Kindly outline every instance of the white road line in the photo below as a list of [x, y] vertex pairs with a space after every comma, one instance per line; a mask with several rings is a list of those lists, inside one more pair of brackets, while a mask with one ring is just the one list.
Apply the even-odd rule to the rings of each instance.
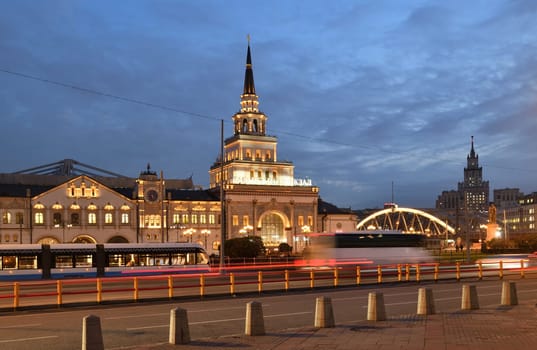
[[59, 338], [59, 336], [42, 336], [44, 337], [25, 338], [14, 339], [6, 340], [0, 340], [0, 344], [7, 343], [20, 342], [38, 340], [42, 340], [46, 339]]
[[[144, 314], [131, 315], [121, 316], [106, 317], [105, 320], [116, 320], [120, 319], [139, 318], [151, 317], [160, 316], [168, 316], [171, 314], [168, 312], [166, 313]], [[241, 307], [225, 308], [211, 309], [195, 310], [191, 310], [187, 309], [188, 314], [197, 313], [202, 313], [220, 311], [233, 310], [237, 310], [237, 309], [241, 310], [246, 308], [242, 306]], [[263, 305], [263, 307], [269, 306], [267, 305]]]
[[0, 329], [4, 329], [19, 328], [30, 327], [34, 327], [41, 326], [41, 324], [19, 324], [21, 325], [5, 326], [0, 327]]
[[[218, 320], [214, 320], [194, 322], [189, 322], [189, 325], [212, 324], [210, 323], [221, 323], [233, 321], [245, 321], [245, 316], [240, 318], [224, 319]], [[138, 330], [147, 329], [160, 328], [169, 327], [169, 323], [164, 325], [158, 325], [138, 327], [130, 328], [126, 328], [127, 331], [134, 331]], [[298, 312], [294, 313], [288, 313], [282, 314], [268, 315], [264, 316], [265, 318], [280, 317], [284, 317], [296, 315], [307, 314], [312, 314], [312, 312]]]

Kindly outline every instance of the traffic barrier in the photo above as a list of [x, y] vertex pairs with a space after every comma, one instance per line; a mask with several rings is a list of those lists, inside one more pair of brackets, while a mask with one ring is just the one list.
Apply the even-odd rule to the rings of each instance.
[[518, 305], [518, 300], [517, 295], [516, 286], [515, 282], [504, 281], [502, 284], [501, 303], [502, 306], [507, 306]]
[[475, 310], [479, 309], [477, 290], [475, 285], [463, 285], [462, 292], [461, 306], [461, 310]]
[[[136, 276], [77, 280], [71, 279], [36, 281], [17, 281], [10, 283], [4, 283], [0, 293], [0, 302], [4, 302], [0, 307], [18, 309], [28, 306], [45, 305], [56, 305], [60, 307], [66, 304], [77, 302], [95, 302], [99, 304], [109, 300], [123, 300], [140, 301], [146, 298], [158, 298], [167, 297], [172, 300], [176, 294], [203, 297], [216, 293], [222, 293], [223, 288], [229, 288], [230, 295], [235, 295], [237, 285], [245, 286], [240, 291], [250, 292], [255, 291], [261, 293], [267, 290], [289, 290], [293, 288], [315, 288], [320, 286], [327, 287], [329, 283], [335, 287], [346, 285], [357, 285], [383, 283], [397, 281], [410, 281], [412, 269], [416, 271], [416, 281], [436, 280], [445, 278], [453, 279], [456, 271], [457, 280], [477, 277], [481, 279], [506, 276], [524, 278], [533, 277], [536, 270], [525, 265], [528, 260], [521, 260], [519, 268], [517, 259], [515, 264], [506, 265], [500, 260], [495, 269], [485, 268], [485, 263], [467, 264], [459, 263], [439, 268], [439, 263], [419, 265], [402, 264], [386, 266], [378, 265], [368, 268], [357, 266], [339, 266], [335, 268], [304, 271], [304, 269], [297, 269], [271, 272], [265, 271], [228, 273], [224, 274], [206, 274], [151, 276]], [[121, 297], [107, 297], [114, 293], [121, 295]], [[82, 295], [89, 295], [84, 300]], [[42, 300], [34, 302], [38, 297]]]
[[101, 327], [100, 320], [99, 316], [92, 315], [88, 315], [83, 318], [82, 343], [82, 350], [104, 350], [104, 346]]
[[263, 289], [263, 276], [262, 271], [258, 271], [258, 293], [262, 293]]
[[385, 311], [383, 294], [376, 292], [370, 292], [368, 298], [368, 302], [367, 321], [382, 321], [386, 320], [386, 315]]
[[188, 323], [187, 310], [180, 308], [173, 308], [170, 313], [169, 338], [169, 343], [174, 345], [181, 344], [188, 344], [190, 341], [189, 327]]
[[433, 293], [432, 289], [428, 288], [419, 288], [418, 293], [417, 315], [430, 315], [435, 313], [435, 310], [433, 297]]
[[265, 335], [264, 319], [263, 315], [262, 306], [263, 305], [259, 302], [254, 301], [247, 303], [246, 313], [245, 328], [245, 335], [252, 336], [258, 336]]
[[327, 297], [317, 297], [316, 300], [315, 317], [314, 326], [318, 328], [331, 328], [335, 327], [335, 321], [331, 302], [331, 298]]
[[173, 278], [171, 275], [167, 277], [168, 291], [168, 298], [171, 299], [173, 298], [174, 292]]
[[383, 266], [379, 265], [377, 267], [377, 283], [382, 283], [382, 267]]

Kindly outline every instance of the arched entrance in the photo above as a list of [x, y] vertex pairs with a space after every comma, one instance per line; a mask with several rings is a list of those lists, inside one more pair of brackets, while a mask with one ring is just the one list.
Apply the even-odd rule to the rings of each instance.
[[57, 244], [61, 242], [57, 239], [53, 237], [43, 237], [37, 241], [37, 244]]
[[79, 235], [73, 239], [73, 243], [80, 243], [95, 244], [97, 243], [96, 240], [92, 237], [88, 235]]
[[107, 243], [129, 243], [129, 241], [125, 238], [121, 236], [113, 236], [113, 237], [109, 239]]
[[285, 224], [288, 220], [283, 214], [276, 212], [270, 212], [263, 215], [260, 219], [260, 225], [261, 229], [258, 235], [261, 237], [266, 248], [278, 247], [279, 244], [284, 242], [287, 243], [287, 235], [285, 231]]

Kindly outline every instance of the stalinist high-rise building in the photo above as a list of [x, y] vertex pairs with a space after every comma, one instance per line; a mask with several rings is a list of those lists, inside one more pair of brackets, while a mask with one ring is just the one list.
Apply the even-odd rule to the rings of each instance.
[[276, 137], [267, 135], [268, 116], [259, 110], [259, 99], [255, 88], [250, 45], [248, 44], [243, 92], [240, 97], [240, 111], [232, 116], [233, 126], [233, 135], [224, 140], [223, 158], [220, 156], [210, 169], [210, 188], [217, 191], [222, 184], [224, 190], [227, 236], [230, 238], [245, 235], [256, 235], [262, 238], [265, 246], [274, 247], [283, 242], [287, 243], [297, 250], [302, 244], [298, 237], [302, 232], [316, 231], [318, 196], [318, 187], [312, 186], [311, 180], [294, 178], [294, 166], [292, 162], [279, 160], [277, 149], [278, 142]]
[[437, 200], [436, 205], [437, 209], [467, 210], [478, 213], [488, 211], [489, 201], [489, 182], [483, 180], [482, 169], [479, 165], [479, 157], [474, 148], [474, 140], [472, 135], [470, 152], [467, 156], [467, 165], [464, 169], [464, 180], [458, 183], [458, 189], [450, 191], [443, 191]]

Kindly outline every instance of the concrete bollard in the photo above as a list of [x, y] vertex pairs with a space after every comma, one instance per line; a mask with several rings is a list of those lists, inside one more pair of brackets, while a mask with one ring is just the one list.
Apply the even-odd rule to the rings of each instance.
[[262, 303], [254, 301], [247, 303], [246, 313], [245, 330], [245, 335], [256, 336], [265, 335], [264, 320], [262, 308]]
[[174, 345], [181, 344], [188, 344], [190, 341], [189, 327], [188, 323], [187, 310], [180, 308], [176, 308], [171, 310], [170, 315], [169, 338], [169, 343]]
[[418, 293], [417, 315], [430, 315], [435, 313], [435, 310], [433, 297], [433, 293], [432, 289], [428, 288], [419, 288]]
[[479, 306], [477, 293], [476, 286], [474, 285], [463, 285], [462, 292], [461, 306], [461, 310], [475, 310], [479, 309]]
[[83, 318], [82, 344], [82, 350], [104, 350], [103, 338], [101, 329], [100, 318], [97, 316], [89, 315]]
[[518, 300], [517, 295], [516, 286], [515, 282], [504, 281], [502, 284], [501, 305], [504, 306], [518, 305]]
[[318, 328], [330, 328], [335, 327], [335, 323], [333, 311], [331, 302], [331, 298], [327, 297], [316, 297], [315, 319], [314, 326]]
[[382, 321], [386, 320], [386, 316], [384, 304], [383, 293], [369, 292], [368, 302], [367, 321]]

